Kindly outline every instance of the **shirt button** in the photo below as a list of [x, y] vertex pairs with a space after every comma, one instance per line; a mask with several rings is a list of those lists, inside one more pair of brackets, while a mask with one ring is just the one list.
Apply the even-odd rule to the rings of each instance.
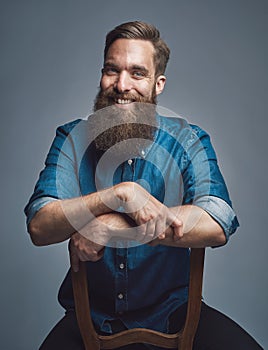
[[146, 156], [145, 155], [145, 151], [143, 149], [141, 152], [142, 157]]
[[129, 165], [131, 165], [133, 161], [131, 160], [133, 159], [129, 159], [128, 162]]
[[120, 293], [117, 295], [118, 299], [122, 300], [124, 297], [125, 296], [121, 293]]
[[120, 269], [124, 269], [125, 268], [125, 264], [124, 263], [120, 263], [119, 267]]

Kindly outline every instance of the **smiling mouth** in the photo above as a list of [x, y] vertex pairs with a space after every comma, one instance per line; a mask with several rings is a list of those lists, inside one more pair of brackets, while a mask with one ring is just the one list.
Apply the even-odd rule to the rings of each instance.
[[116, 99], [115, 102], [120, 105], [126, 105], [131, 103], [135, 101], [134, 100], [128, 99]]

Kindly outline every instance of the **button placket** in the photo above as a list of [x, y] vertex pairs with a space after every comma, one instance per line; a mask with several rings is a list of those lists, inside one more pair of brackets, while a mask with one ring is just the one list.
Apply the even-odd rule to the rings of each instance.
[[116, 313], [121, 313], [121, 314], [127, 311], [128, 306], [127, 301], [127, 267], [126, 263], [127, 255], [127, 249], [125, 248], [119, 248], [121, 249], [117, 249], [116, 259], [115, 263], [116, 265], [116, 270], [115, 291], [115, 309]]
[[[116, 313], [121, 314], [128, 310], [128, 297], [127, 293], [128, 279], [127, 256], [127, 248], [118, 248], [116, 254], [116, 267], [115, 290], [115, 309]], [[121, 180], [122, 182], [127, 181], [135, 181], [135, 170], [136, 158], [133, 159], [129, 159], [123, 164], [122, 171]]]
[[122, 171], [122, 181], [124, 182], [130, 181], [134, 181], [135, 173], [135, 159], [128, 159], [124, 164]]

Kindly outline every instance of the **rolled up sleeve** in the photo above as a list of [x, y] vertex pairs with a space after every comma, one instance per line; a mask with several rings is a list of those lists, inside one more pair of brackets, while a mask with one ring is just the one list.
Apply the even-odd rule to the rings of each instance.
[[193, 132], [188, 142], [188, 147], [185, 152], [186, 156], [186, 170], [184, 174], [184, 204], [192, 204], [200, 207], [210, 214], [213, 219], [218, 222], [223, 229], [227, 240], [236, 230], [240, 226], [236, 215], [232, 207], [232, 203], [230, 199], [226, 184], [219, 168], [215, 151], [211, 143], [209, 135], [203, 130], [196, 126], [192, 126]]
[[208, 213], [214, 220], [218, 222], [224, 231], [227, 241], [231, 235], [235, 232], [239, 225], [237, 217], [234, 211], [230, 205], [225, 201], [219, 197], [211, 196], [204, 196], [197, 199], [193, 204], [200, 207]]

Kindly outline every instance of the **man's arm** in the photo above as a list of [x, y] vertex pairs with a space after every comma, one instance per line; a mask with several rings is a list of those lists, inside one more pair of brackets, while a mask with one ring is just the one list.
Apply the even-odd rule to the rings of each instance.
[[179, 217], [183, 222], [183, 234], [181, 238], [177, 240], [171, 227], [166, 230], [165, 238], [161, 240], [158, 237], [149, 244], [153, 246], [158, 244], [177, 247], [197, 248], [206, 247], [212, 247], [224, 245], [226, 242], [226, 236], [223, 229], [216, 220], [215, 220], [203, 209], [197, 206], [193, 205], [183, 205], [183, 206], [172, 208], [173, 213], [179, 213]]
[[[127, 232], [134, 234], [137, 240], [143, 240], [143, 235], [137, 236], [135, 230], [129, 230], [136, 224], [128, 220], [127, 216], [117, 213], [108, 213], [100, 216], [83, 228], [80, 233], [76, 232], [71, 238], [70, 247], [72, 262], [72, 266], [76, 271], [78, 268], [78, 261], [97, 261], [103, 256], [104, 246], [112, 237], [120, 237], [123, 239], [131, 239], [131, 236], [126, 236]], [[206, 212], [203, 209], [193, 205], [185, 205], [183, 206], [175, 207], [171, 209], [175, 214], [180, 213], [180, 219], [183, 223], [182, 235], [179, 239], [174, 233], [174, 229], [170, 226], [165, 230], [165, 238], [157, 238], [147, 243], [153, 247], [159, 244], [164, 245], [178, 247], [187, 247], [191, 248], [196, 247], [219, 246], [226, 243], [226, 238], [223, 230], [219, 224]]]
[[69, 239], [74, 232], [78, 231], [95, 217], [111, 211], [111, 208], [118, 207], [117, 199], [113, 192], [113, 187], [102, 191], [93, 193], [85, 196], [71, 199], [53, 201], [47, 204], [34, 215], [28, 226], [28, 231], [34, 244], [39, 246], [57, 243]]
[[97, 192], [78, 198], [62, 200], [57, 200], [47, 204], [34, 215], [28, 226], [28, 230], [31, 236], [33, 243], [37, 245], [47, 245], [60, 242], [70, 238], [74, 232], [79, 231], [95, 218], [101, 215], [112, 212], [121, 206], [129, 217], [134, 220], [139, 227], [140, 241], [148, 242], [156, 238], [160, 235], [160, 239], [165, 237], [164, 232], [170, 224], [174, 229], [177, 237], [181, 237], [182, 233], [182, 221], [168, 208], [151, 195], [138, 184], [131, 182], [125, 182], [106, 189], [102, 191]]

